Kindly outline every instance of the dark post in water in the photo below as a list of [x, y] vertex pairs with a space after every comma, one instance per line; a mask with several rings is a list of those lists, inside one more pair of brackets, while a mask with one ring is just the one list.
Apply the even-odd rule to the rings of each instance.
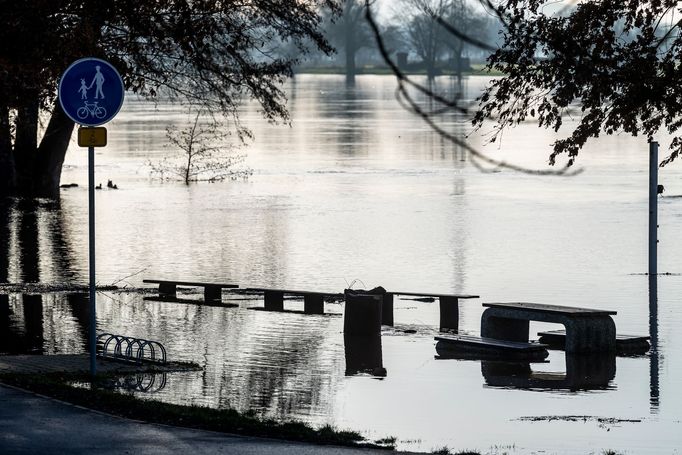
[[657, 276], [657, 230], [658, 226], [657, 217], [658, 174], [658, 150], [659, 144], [653, 140], [650, 144], [650, 167], [649, 190], [649, 263], [648, 272], [649, 276]]
[[89, 336], [90, 358], [90, 372], [93, 377], [96, 375], [96, 310], [95, 255], [95, 190], [94, 167], [94, 147], [89, 145], [88, 150], [89, 196], [89, 295], [90, 317], [90, 331]]

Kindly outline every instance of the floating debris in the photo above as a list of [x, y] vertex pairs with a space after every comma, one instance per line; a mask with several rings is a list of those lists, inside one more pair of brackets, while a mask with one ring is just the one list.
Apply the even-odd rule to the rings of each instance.
[[545, 421], [549, 422], [553, 421], [582, 422], [594, 421], [602, 424], [609, 424], [611, 425], [621, 423], [641, 423], [643, 419], [624, 419], [608, 417], [589, 416], [585, 415], [582, 416], [578, 415], [573, 415], [561, 416], [557, 415], [555, 416], [527, 416], [521, 417], [515, 420], [522, 421], [529, 421], [533, 422], [540, 421]]

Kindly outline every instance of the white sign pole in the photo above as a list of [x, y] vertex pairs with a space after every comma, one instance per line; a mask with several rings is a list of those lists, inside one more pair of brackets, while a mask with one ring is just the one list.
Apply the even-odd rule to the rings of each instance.
[[95, 250], [95, 203], [94, 152], [94, 147], [90, 146], [88, 150], [89, 195], [89, 295], [90, 317], [89, 343], [90, 351], [90, 373], [93, 378], [96, 374], [96, 313]]
[[649, 197], [649, 262], [648, 273], [651, 278], [657, 276], [657, 236], [658, 220], [657, 211], [658, 189], [658, 150], [659, 144], [653, 140], [650, 144], [650, 156]]

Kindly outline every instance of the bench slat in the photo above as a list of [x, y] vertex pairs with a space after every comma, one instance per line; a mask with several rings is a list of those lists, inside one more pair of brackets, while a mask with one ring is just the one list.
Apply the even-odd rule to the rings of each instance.
[[483, 307], [504, 308], [514, 310], [523, 310], [548, 313], [562, 314], [572, 316], [597, 316], [616, 315], [617, 311], [595, 309], [576, 307], [553, 305], [549, 305], [536, 303], [520, 302], [503, 302], [499, 303], [483, 303]]
[[405, 292], [391, 291], [387, 291], [387, 294], [399, 295], [410, 296], [438, 297], [449, 297], [461, 299], [466, 299], [481, 298], [477, 295], [459, 294], [454, 294], [432, 293]]
[[463, 345], [471, 345], [491, 347], [505, 350], [518, 351], [541, 351], [546, 349], [547, 345], [536, 343], [531, 343], [517, 342], [465, 335], [442, 335], [434, 337], [436, 341], [450, 342]]
[[204, 287], [211, 286], [225, 288], [237, 288], [240, 286], [235, 284], [217, 283], [196, 282], [182, 281], [168, 280], [164, 280], [144, 279], [142, 283], [159, 284], [168, 284], [180, 286], [185, 286]]
[[[624, 334], [618, 334], [617, 332], [616, 337], [616, 342], [639, 341], [645, 341], [650, 339], [650, 336], [644, 336]], [[554, 330], [550, 331], [542, 331], [537, 333], [538, 336], [563, 337], [564, 339], [566, 335], [566, 330]]]
[[279, 289], [269, 288], [262, 288], [250, 287], [248, 288], [242, 288], [243, 291], [262, 292], [277, 292], [285, 294], [302, 296], [309, 295], [335, 296], [340, 295], [339, 293], [331, 292], [302, 291], [296, 290]]

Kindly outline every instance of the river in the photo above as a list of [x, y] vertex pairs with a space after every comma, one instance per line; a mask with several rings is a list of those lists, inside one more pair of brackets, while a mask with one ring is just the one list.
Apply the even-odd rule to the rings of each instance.
[[[253, 410], [262, 415], [358, 430], [371, 439], [396, 436], [399, 449], [429, 451], [446, 445], [454, 450], [475, 449], [488, 453], [599, 453], [605, 449], [642, 453], [680, 453], [682, 411], [682, 339], [682, 267], [682, 171], [678, 162], [660, 170], [660, 182], [667, 190], [659, 200], [659, 272], [657, 294], [650, 299], [647, 265], [648, 145], [645, 138], [616, 135], [590, 141], [577, 160], [578, 176], [547, 177], [496, 168], [481, 173], [461, 147], [442, 138], [395, 100], [395, 80], [389, 76], [358, 76], [355, 87], [346, 87], [341, 76], [299, 75], [287, 85], [292, 125], [273, 125], [261, 119], [257, 106], [246, 102], [240, 115], [256, 137], [242, 149], [253, 175], [249, 179], [188, 185], [150, 179], [149, 165], [166, 155], [165, 127], [189, 121], [183, 107], [167, 103], [152, 104], [130, 96], [109, 128], [109, 146], [97, 150], [97, 182], [113, 181], [120, 189], [97, 191], [97, 283], [139, 287], [143, 278], [180, 278], [288, 288], [341, 292], [348, 285], [431, 292], [480, 294], [481, 298], [461, 303], [460, 331], [475, 334], [480, 330], [481, 301], [525, 301], [615, 310], [618, 333], [654, 334], [654, 349], [646, 356], [615, 358], [615, 364], [597, 368], [591, 385], [570, 385], [564, 352], [551, 351], [549, 362], [518, 366], [439, 358], [434, 348], [439, 316], [437, 303], [397, 300], [394, 328], [385, 328], [378, 351], [387, 376], [346, 373], [346, 360], [354, 355], [344, 346], [342, 304], [328, 304], [326, 317], [252, 311], [258, 300], [235, 300], [238, 309], [144, 301], [139, 293], [99, 293], [97, 305], [99, 330], [159, 340], [165, 344], [172, 359], [199, 362], [205, 371], [170, 375], [164, 389], [144, 397], [180, 403]], [[87, 284], [87, 152], [73, 143], [65, 161], [62, 183], [79, 183], [79, 187], [62, 190], [60, 201], [14, 202], [0, 214], [1, 281]], [[84, 297], [59, 293], [32, 295], [0, 295], [0, 352], [62, 353], [84, 351], [87, 313]], [[546, 169], [552, 142], [562, 136], [526, 121], [491, 144], [485, 140], [493, 124], [473, 133], [465, 115], [441, 115], [437, 123], [489, 156], [535, 169]], [[474, 99], [489, 78], [472, 76], [464, 81], [464, 99]], [[509, 379], [530, 374], [550, 380], [529, 384]], [[437, 80], [436, 89], [448, 93], [455, 88], [451, 79]], [[531, 334], [553, 325], [531, 323]], [[661, 135], [662, 155], [670, 138]], [[564, 126], [575, 126], [579, 111]]]

